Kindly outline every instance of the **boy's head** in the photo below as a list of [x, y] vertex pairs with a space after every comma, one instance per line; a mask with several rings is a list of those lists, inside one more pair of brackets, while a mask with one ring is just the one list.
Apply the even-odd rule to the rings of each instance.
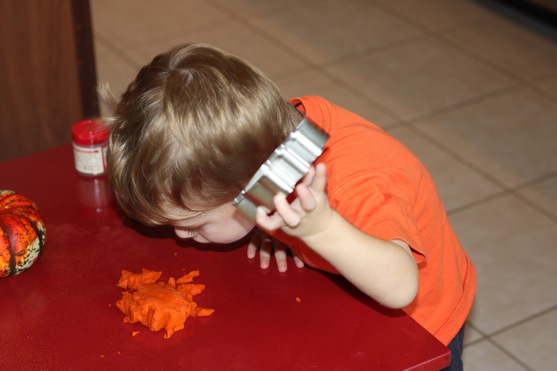
[[[163, 224], [186, 217], [196, 212], [203, 212], [232, 201], [248, 182], [259, 167], [300, 121], [299, 113], [281, 96], [277, 88], [261, 71], [239, 58], [207, 45], [186, 43], [154, 58], [152, 62], [141, 69], [113, 110], [112, 116], [107, 119], [110, 126], [108, 165], [109, 176], [117, 201], [128, 215], [146, 224]], [[108, 102], [110, 94], [105, 91], [103, 99]]]

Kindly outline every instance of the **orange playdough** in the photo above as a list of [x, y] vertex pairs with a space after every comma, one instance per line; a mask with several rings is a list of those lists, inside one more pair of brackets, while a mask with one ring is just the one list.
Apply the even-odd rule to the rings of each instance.
[[193, 297], [199, 294], [205, 289], [205, 285], [191, 283], [194, 277], [199, 276], [199, 271], [193, 271], [176, 280], [171, 276], [167, 283], [158, 281], [162, 273], [143, 269], [141, 273], [134, 273], [123, 270], [118, 286], [129, 291], [122, 292], [122, 298], [116, 302], [116, 306], [125, 314], [124, 323], [140, 323], [146, 326], [152, 331], [167, 330], [163, 338], [170, 338], [175, 332], [183, 329], [186, 319], [190, 316], [210, 316], [215, 309], [201, 308], [193, 301]]

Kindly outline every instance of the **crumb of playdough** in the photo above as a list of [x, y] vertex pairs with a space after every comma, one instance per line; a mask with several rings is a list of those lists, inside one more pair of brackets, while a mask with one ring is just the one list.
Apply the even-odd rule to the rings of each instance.
[[139, 322], [147, 327], [152, 331], [166, 330], [164, 338], [169, 339], [175, 332], [183, 329], [186, 319], [191, 316], [210, 316], [215, 309], [201, 308], [193, 300], [193, 296], [198, 295], [205, 289], [205, 285], [190, 283], [199, 275], [199, 271], [192, 271], [176, 280], [171, 276], [167, 283], [158, 281], [162, 273], [143, 269], [141, 273], [134, 273], [123, 270], [118, 286], [127, 290], [122, 293], [122, 298], [116, 302], [116, 306], [125, 314], [124, 323], [134, 323]]

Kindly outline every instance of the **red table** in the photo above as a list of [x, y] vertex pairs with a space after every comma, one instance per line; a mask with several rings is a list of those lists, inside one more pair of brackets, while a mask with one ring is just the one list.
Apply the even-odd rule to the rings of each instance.
[[[261, 270], [256, 262], [245, 258], [245, 247], [220, 249], [215, 246], [193, 247], [176, 239], [170, 229], [142, 227], [120, 217], [108, 200], [106, 180], [87, 179], [75, 173], [70, 145], [0, 164], [0, 189], [11, 189], [32, 199], [39, 206], [47, 228], [47, 247], [37, 263], [23, 274], [0, 280], [0, 370], [11, 370], [117, 369], [270, 370], [305, 370], [315, 368], [331, 370], [399, 370], [408, 369], [435, 370], [447, 366], [450, 356], [448, 349], [401, 311], [384, 309], [362, 294], [341, 278], [307, 268], [297, 269], [291, 261], [288, 272], [280, 273], [275, 269]], [[208, 317], [187, 318], [185, 329], [177, 332], [169, 339], [163, 339], [163, 332], [151, 332], [141, 324], [123, 324], [123, 314], [114, 306], [122, 291], [116, 284], [123, 269], [139, 272], [143, 268], [163, 271], [163, 278], [177, 277], [197, 268], [202, 273], [194, 282], [206, 284], [206, 290], [195, 299], [200, 306], [214, 308], [216, 313]], [[141, 331], [137, 336], [132, 336], [132, 331]]]

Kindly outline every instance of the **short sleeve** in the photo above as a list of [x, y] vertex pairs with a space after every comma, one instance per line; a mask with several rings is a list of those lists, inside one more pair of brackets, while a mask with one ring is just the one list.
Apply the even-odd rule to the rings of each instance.
[[418, 230], [417, 220], [414, 214], [414, 206], [411, 180], [400, 170], [388, 170], [382, 169], [381, 173], [356, 174], [337, 187], [331, 187], [329, 197], [331, 205], [335, 210], [357, 228], [370, 235], [385, 240], [399, 239], [407, 243], [413, 251], [418, 264], [425, 258]]

